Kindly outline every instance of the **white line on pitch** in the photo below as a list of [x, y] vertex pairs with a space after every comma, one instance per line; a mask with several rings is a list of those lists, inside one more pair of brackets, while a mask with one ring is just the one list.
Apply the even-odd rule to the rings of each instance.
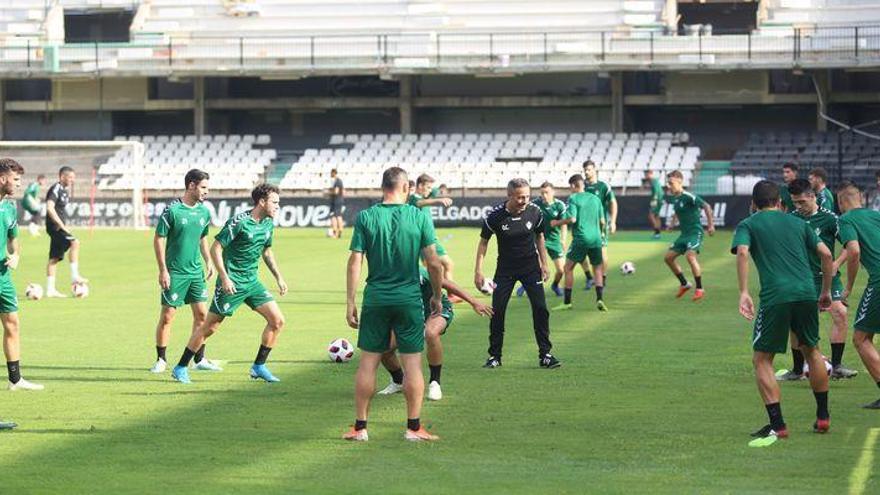
[[863, 447], [862, 453], [857, 464], [850, 475], [850, 482], [849, 495], [860, 495], [864, 493], [869, 476], [870, 478], [874, 454], [875, 445], [880, 434], [880, 428], [870, 428]]

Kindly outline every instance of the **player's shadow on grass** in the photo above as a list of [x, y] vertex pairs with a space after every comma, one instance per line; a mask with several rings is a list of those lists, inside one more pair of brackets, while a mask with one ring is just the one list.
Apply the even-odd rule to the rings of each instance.
[[208, 395], [225, 394], [229, 392], [229, 390], [183, 390], [160, 392], [122, 392], [115, 395], [141, 397], [148, 397], [155, 396], [159, 397], [164, 396], [176, 396], [199, 395]]
[[33, 376], [34, 380], [50, 384], [53, 382], [107, 382], [120, 383], [135, 382], [154, 383], [162, 380], [158, 377], [150, 379], [144, 378], [120, 377], [113, 378], [109, 377], [80, 377], [60, 376], [40, 375], [38, 374]]
[[92, 428], [82, 428], [60, 429], [29, 429], [25, 427], [15, 430], [14, 435], [27, 435], [31, 434], [36, 435], [97, 435], [111, 433], [105, 430], [100, 430]]
[[30, 365], [26, 366], [28, 370], [52, 370], [75, 371], [142, 371], [146, 368], [138, 367], [105, 367], [83, 366], [63, 366]]
[[[280, 360], [272, 359], [271, 362], [281, 364], [330, 364], [337, 364], [332, 362], [328, 359], [326, 360], [322, 359], [300, 360]], [[228, 360], [230, 361], [224, 361], [228, 364], [233, 365], [249, 365], [253, 364], [253, 360]]]

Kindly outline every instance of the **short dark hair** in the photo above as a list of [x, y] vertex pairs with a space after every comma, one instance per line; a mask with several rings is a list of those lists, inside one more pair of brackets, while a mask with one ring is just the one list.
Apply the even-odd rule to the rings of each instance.
[[23, 167], [16, 161], [10, 158], [0, 158], [0, 174], [4, 175], [10, 172], [15, 172], [21, 175], [24, 171]]
[[788, 184], [788, 190], [791, 195], [799, 195], [807, 193], [810, 194], [815, 194], [815, 193], [809, 181], [805, 179], [800, 178], [794, 180]]
[[798, 172], [799, 168], [797, 164], [791, 162], [787, 162], [782, 165], [782, 169], [787, 169], [791, 170], [795, 172]]
[[582, 163], [582, 168], [586, 169], [589, 166], [596, 167], [596, 164], [590, 159], [587, 160]]
[[186, 174], [184, 178], [185, 184], [185, 188], [188, 188], [191, 183], [198, 185], [201, 181], [211, 179], [208, 173], [198, 169], [190, 169]]
[[828, 179], [828, 175], [825, 169], [821, 167], [817, 167], [810, 170], [809, 175], [814, 176], [822, 180], [823, 183], [827, 183]]
[[422, 174], [417, 177], [416, 181], [416, 185], [419, 186], [426, 183], [434, 183], [435, 179], [429, 175], [427, 174]]
[[74, 170], [72, 167], [68, 166], [62, 166], [59, 170], [59, 176], [63, 175], [70, 172], [74, 172]]
[[332, 176], [332, 174], [337, 174], [338, 172], [339, 171], [335, 168], [333, 168], [333, 170], [332, 168], [330, 172]]
[[514, 178], [509, 181], [507, 187], [507, 192], [510, 193], [519, 188], [526, 187], [530, 187], [528, 181], [522, 178]]
[[383, 172], [381, 188], [386, 191], [392, 191], [396, 189], [400, 183], [407, 181], [407, 174], [405, 170], [399, 167], [390, 167]]
[[674, 170], [667, 173], [666, 177], [669, 178], [676, 178], [681, 180], [685, 179], [681, 171], [677, 170]]
[[774, 182], [767, 180], [761, 180], [754, 185], [752, 195], [752, 200], [757, 208], [766, 208], [778, 204], [780, 196], [779, 195], [779, 187]]
[[552, 188], [554, 187], [552, 183], [550, 181], [546, 181], [542, 183], [540, 187], [543, 189], [544, 188]]
[[571, 176], [570, 176], [568, 180], [569, 185], [574, 185], [580, 182], [584, 182], [585, 181], [584, 177], [580, 174], [575, 174]]
[[278, 187], [272, 184], [264, 183], [258, 185], [253, 189], [251, 193], [251, 197], [255, 205], [262, 199], [267, 199], [271, 193], [279, 194], [280, 192]]
[[39, 174], [36, 179], [39, 181], [39, 180], [44, 179], [46, 178], [45, 174]]

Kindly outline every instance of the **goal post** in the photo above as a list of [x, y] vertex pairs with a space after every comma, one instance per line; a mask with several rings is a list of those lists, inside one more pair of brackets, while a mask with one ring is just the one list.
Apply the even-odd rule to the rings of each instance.
[[[146, 229], [148, 225], [144, 209], [145, 157], [145, 146], [140, 141], [0, 141], [0, 157], [12, 158], [21, 163], [25, 170], [26, 177], [31, 178], [41, 174], [45, 174], [51, 183], [61, 165], [69, 165], [81, 175], [77, 182], [81, 184], [86, 180], [91, 182], [88, 187], [91, 214], [94, 215], [95, 194], [100, 192], [96, 180], [99, 167], [111, 161], [122, 162], [122, 166], [116, 168], [117, 175], [126, 177], [131, 186], [115, 190], [115, 194], [127, 194], [130, 189], [131, 196], [131, 208], [130, 223], [124, 222], [137, 229]], [[83, 198], [82, 194], [76, 194], [76, 198]]]

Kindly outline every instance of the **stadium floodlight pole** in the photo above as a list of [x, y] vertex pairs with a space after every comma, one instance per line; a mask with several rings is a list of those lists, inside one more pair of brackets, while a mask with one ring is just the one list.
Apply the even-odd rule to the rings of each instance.
[[118, 149], [122, 147], [128, 147], [132, 152], [132, 158], [135, 175], [132, 190], [132, 224], [134, 228], [143, 230], [147, 228], [147, 224], [143, 204], [143, 188], [145, 172], [144, 165], [145, 146], [140, 141], [127, 141], [0, 141], [0, 150], [6, 149], [49, 148], [97, 148]]

